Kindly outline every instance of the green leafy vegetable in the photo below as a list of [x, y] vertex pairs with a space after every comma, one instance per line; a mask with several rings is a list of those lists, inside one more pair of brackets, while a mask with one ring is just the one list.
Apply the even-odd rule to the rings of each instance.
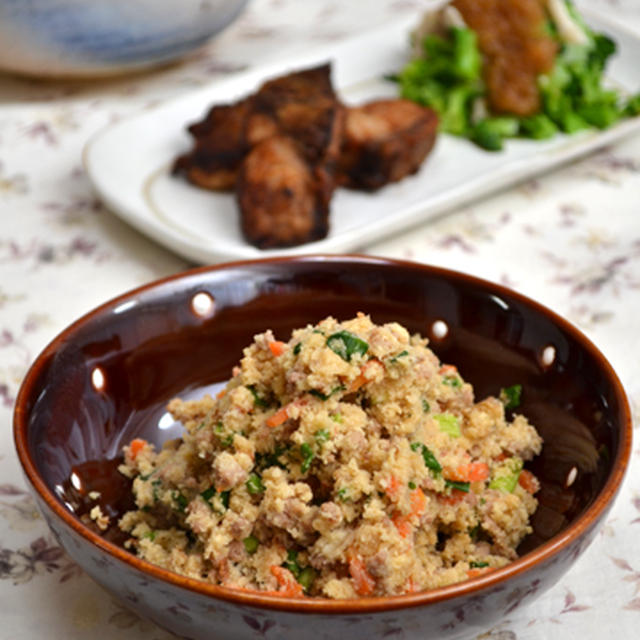
[[189, 503], [188, 499], [184, 495], [177, 491], [173, 491], [172, 494], [172, 498], [176, 504], [176, 507], [179, 512], [184, 512]]
[[500, 400], [503, 402], [505, 409], [514, 409], [520, 406], [522, 393], [522, 384], [516, 384], [502, 389], [500, 390]]
[[461, 433], [459, 421], [457, 417], [452, 414], [445, 413], [443, 414], [436, 414], [432, 416], [438, 423], [440, 431], [454, 437], [460, 437]]
[[[422, 56], [411, 61], [392, 79], [398, 82], [401, 96], [432, 108], [438, 112], [441, 130], [454, 135], [466, 137], [484, 149], [491, 151], [501, 151], [507, 138], [522, 137], [539, 140], [551, 138], [560, 131], [570, 134], [591, 127], [603, 129], [611, 126], [621, 118], [640, 115], [640, 93], [624, 101], [617, 92], [606, 87], [603, 78], [607, 62], [617, 49], [615, 43], [605, 35], [593, 32], [584, 22], [573, 5], [567, 2], [569, 13], [585, 37], [582, 44], [563, 40], [563, 32], [550, 19], [546, 24], [546, 33], [557, 41], [559, 49], [553, 68], [547, 73], [539, 76], [538, 85], [541, 101], [541, 111], [535, 115], [520, 118], [486, 113], [487, 88], [483, 79], [482, 58], [475, 33], [469, 28], [452, 28], [443, 35], [429, 34], [422, 40]], [[484, 109], [478, 108], [478, 101], [482, 101]]]
[[210, 501], [216, 494], [217, 493], [215, 488], [216, 487], [212, 486], [200, 493], [200, 495], [206, 502], [210, 502]]
[[299, 355], [300, 352], [302, 347], [302, 344], [303, 343], [299, 342], [294, 346], [293, 350], [293, 354], [295, 355]]
[[341, 331], [331, 335], [327, 339], [327, 346], [338, 355], [346, 361], [349, 362], [354, 354], [364, 355], [368, 350], [368, 343], [364, 341], [348, 331]]

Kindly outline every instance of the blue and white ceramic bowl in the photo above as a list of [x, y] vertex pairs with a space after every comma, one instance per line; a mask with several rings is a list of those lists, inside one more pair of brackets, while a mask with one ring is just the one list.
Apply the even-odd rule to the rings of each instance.
[[224, 29], [240, 14], [249, 0], [0, 0], [0, 70], [39, 76], [78, 76], [85, 77], [116, 74], [161, 64], [180, 57], [205, 43], [210, 37]]

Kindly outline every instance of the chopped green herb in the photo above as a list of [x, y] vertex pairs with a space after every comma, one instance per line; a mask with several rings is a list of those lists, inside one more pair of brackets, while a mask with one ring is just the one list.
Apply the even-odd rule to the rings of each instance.
[[162, 483], [160, 480], [155, 480], [153, 481], [152, 482], [152, 494], [154, 502], [157, 502], [159, 499], [158, 491]]
[[215, 426], [214, 428], [214, 432], [217, 434], [219, 434], [223, 433], [224, 429], [224, 426], [222, 421], [218, 421]]
[[297, 558], [298, 552], [294, 550], [289, 550], [287, 554], [287, 560], [285, 560], [281, 566], [289, 570], [297, 579], [301, 572], [301, 568], [297, 562]]
[[364, 355], [368, 350], [369, 344], [348, 331], [341, 331], [331, 335], [327, 339], [327, 346], [344, 360], [349, 362], [354, 354]]
[[422, 402], [423, 413], [428, 413], [430, 410], [430, 406], [429, 402], [425, 399], [423, 397]]
[[200, 495], [205, 501], [209, 503], [212, 498], [217, 494], [216, 490], [214, 486], [212, 486], [200, 493]]
[[339, 413], [329, 415], [334, 422], [342, 424], [343, 422], [343, 418], [341, 414]]
[[412, 490], [414, 490], [416, 489], [416, 485], [413, 481], [409, 481], [408, 483], [408, 487]]
[[246, 552], [251, 555], [254, 554], [257, 550], [259, 546], [259, 540], [255, 536], [251, 535], [243, 539], [243, 542]]
[[156, 532], [152, 530], [147, 532], [146, 532], [140, 537], [148, 539], [153, 542], [154, 541], [156, 536]]
[[471, 561], [469, 564], [470, 568], [482, 568], [489, 567], [489, 563], [484, 561]]
[[462, 387], [462, 382], [460, 378], [455, 375], [447, 375], [442, 378], [442, 383], [453, 388], [458, 388]]
[[457, 417], [448, 413], [443, 414], [435, 414], [433, 417], [438, 423], [440, 431], [454, 437], [460, 437], [461, 434], [459, 421]]
[[473, 541], [477, 540], [480, 529], [480, 525], [478, 524], [468, 530], [469, 535]]
[[196, 431], [198, 431], [205, 427], [206, 422], [204, 421], [203, 421], [197, 426]]
[[225, 509], [229, 508], [230, 495], [230, 491], [229, 490], [220, 492], [220, 497], [222, 504]]
[[301, 570], [297, 578], [298, 583], [301, 584], [305, 593], [308, 593], [316, 578], [318, 574], [316, 570], [312, 566], [307, 566]]
[[455, 481], [445, 480], [445, 486], [454, 489], [468, 493], [470, 489], [470, 482], [459, 482]]
[[411, 444], [411, 449], [414, 451], [420, 451], [422, 455], [425, 466], [438, 475], [442, 471], [442, 467], [438, 461], [435, 456], [427, 446], [422, 443], [416, 442]]
[[314, 329], [312, 332], [312, 333], [317, 334], [325, 335], [325, 332], [322, 330], [318, 329]]
[[330, 432], [326, 429], [319, 429], [314, 433], [314, 437], [317, 443], [321, 444], [327, 442], [331, 437]]
[[177, 491], [173, 491], [172, 494], [172, 498], [177, 505], [177, 510], [180, 512], [184, 512], [189, 502], [187, 498], [184, 495]]
[[300, 450], [303, 457], [303, 461], [301, 465], [301, 470], [304, 474], [310, 469], [311, 464], [314, 457], [314, 453], [311, 447], [308, 443], [304, 443], [300, 446]]
[[333, 388], [329, 393], [330, 394], [325, 394], [316, 389], [312, 389], [308, 392], [312, 395], [319, 398], [324, 401], [328, 400], [331, 396], [338, 392], [346, 390], [346, 388], [344, 385], [340, 385]]
[[255, 460], [256, 458], [256, 467], [261, 471], [267, 468], [275, 466], [285, 470], [287, 466], [278, 459], [287, 451], [288, 447], [281, 445], [277, 445], [275, 451], [268, 453], [256, 453]]
[[397, 363], [399, 359], [405, 357], [409, 355], [409, 353], [407, 350], [403, 350], [395, 356], [390, 359], [390, 363]]
[[340, 501], [345, 502], [349, 500], [350, 499], [348, 495], [349, 491], [348, 492], [348, 488], [344, 487], [346, 488], [342, 488], [337, 492], [337, 496]]
[[503, 403], [506, 409], [513, 409], [519, 407], [521, 403], [522, 389], [522, 384], [516, 384], [502, 389], [500, 390], [500, 399]]
[[250, 494], [255, 495], [262, 493], [265, 489], [263, 484], [259, 475], [255, 473], [251, 473], [248, 478], [245, 484], [247, 489]]
[[270, 403], [264, 398], [259, 395], [256, 389], [255, 385], [248, 385], [246, 388], [250, 391], [253, 396], [254, 402], [255, 407], [265, 408], [270, 406]]
[[295, 355], [299, 355], [300, 352], [302, 347], [302, 342], [298, 342], [294, 347], [293, 350], [293, 354]]

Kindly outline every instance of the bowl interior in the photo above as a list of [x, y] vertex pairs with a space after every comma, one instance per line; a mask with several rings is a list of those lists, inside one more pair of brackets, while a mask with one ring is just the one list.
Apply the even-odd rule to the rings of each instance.
[[[166, 412], [166, 401], [177, 395], [193, 397], [224, 383], [254, 335], [270, 327], [278, 338], [288, 340], [291, 330], [331, 315], [344, 320], [360, 311], [370, 314], [375, 323], [396, 321], [431, 339], [431, 346], [443, 361], [456, 364], [463, 376], [475, 386], [477, 400], [517, 383], [523, 385], [522, 404], [518, 411], [528, 416], [546, 441], [542, 453], [530, 467], [541, 480], [540, 505], [532, 521], [534, 532], [523, 541], [520, 551], [526, 553], [568, 527], [592, 503], [619, 462], [628, 410], [620, 384], [603, 356], [571, 325], [539, 306], [506, 289], [438, 268], [366, 258], [309, 257], [238, 264], [199, 270], [133, 292], [99, 308], [61, 334], [36, 362], [23, 392], [28, 454], [50, 493], [77, 518], [86, 508], [82, 498], [90, 490], [102, 491], [101, 506], [112, 517], [129, 508], [128, 482], [115, 470], [121, 447], [138, 435], [158, 444], [180, 433]], [[119, 543], [118, 533], [113, 529], [102, 535]]]

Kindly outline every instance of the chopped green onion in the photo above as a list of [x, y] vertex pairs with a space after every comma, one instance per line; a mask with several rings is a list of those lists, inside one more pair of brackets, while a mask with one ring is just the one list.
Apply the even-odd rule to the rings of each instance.
[[217, 494], [216, 490], [214, 486], [212, 486], [200, 493], [200, 496], [207, 502], [208, 502]]
[[489, 566], [489, 563], [484, 561], [471, 561], [469, 564], [470, 568], [484, 568]]
[[337, 495], [340, 501], [345, 502], [350, 499], [348, 495], [348, 488], [345, 487], [338, 490]]
[[416, 442], [410, 445], [412, 450], [417, 452], [419, 449], [422, 455], [425, 466], [437, 474], [442, 471], [442, 467], [438, 461], [435, 456], [427, 446], [422, 443]]
[[173, 491], [172, 494], [172, 499], [176, 502], [177, 506], [177, 510], [180, 512], [184, 512], [189, 503], [188, 499], [184, 495], [177, 491]]
[[448, 413], [443, 414], [435, 414], [433, 417], [438, 423], [440, 431], [449, 435], [452, 437], [460, 437], [461, 433], [459, 421], [457, 417]]
[[329, 394], [325, 394], [316, 389], [312, 389], [308, 392], [312, 395], [319, 398], [324, 401], [328, 400], [331, 396], [338, 392], [346, 390], [346, 387], [343, 385], [339, 385], [330, 390]]
[[328, 441], [331, 437], [330, 432], [326, 429], [319, 429], [314, 433], [314, 437], [317, 443], [321, 444]]
[[[507, 493], [512, 493], [518, 484], [519, 477], [523, 467], [523, 462], [517, 459], [512, 459], [510, 462], [510, 473], [502, 474], [492, 478], [489, 484], [489, 488], [498, 490]], [[501, 467], [500, 471], [504, 470], [504, 467]]]
[[297, 562], [297, 558], [298, 552], [294, 550], [289, 550], [287, 554], [287, 559], [283, 562], [282, 566], [288, 569], [297, 579], [301, 572], [301, 568]]
[[253, 495], [256, 495], [264, 492], [265, 488], [263, 484], [259, 475], [255, 473], [251, 473], [246, 481], [245, 485], [249, 493]]
[[293, 350], [293, 354], [297, 356], [300, 352], [302, 347], [302, 343], [300, 342], [299, 342], [294, 346]]
[[459, 482], [455, 481], [445, 480], [445, 486], [454, 489], [468, 493], [470, 489], [470, 482]]
[[454, 375], [448, 375], [443, 377], [442, 383], [453, 388], [458, 388], [462, 387], [462, 382], [458, 376]]
[[248, 385], [246, 388], [250, 391], [253, 397], [254, 401], [254, 406], [256, 407], [265, 408], [270, 406], [270, 403], [265, 399], [259, 395], [255, 385]]
[[230, 491], [229, 490], [220, 492], [220, 497], [222, 504], [225, 509], [229, 508], [230, 495]]
[[344, 330], [333, 334], [327, 338], [327, 346], [344, 360], [349, 362], [354, 354], [364, 355], [368, 350], [369, 344], [351, 333]]
[[243, 543], [246, 550], [248, 554], [253, 555], [257, 550], [260, 544], [258, 539], [255, 536], [251, 535], [243, 539]]
[[423, 413], [428, 413], [430, 410], [430, 406], [429, 402], [425, 399], [423, 397], [422, 402]]
[[390, 363], [397, 363], [399, 359], [405, 357], [409, 355], [409, 353], [407, 350], [403, 350], [395, 356], [390, 359]]
[[152, 530], [147, 532], [146, 532], [140, 537], [148, 539], [153, 542], [154, 541], [156, 536], [156, 532]]
[[336, 414], [331, 414], [330, 416], [333, 421], [337, 423], [343, 423], [343, 418], [341, 414], [339, 413], [334, 413]]
[[304, 474], [310, 469], [311, 464], [314, 457], [314, 453], [311, 447], [308, 443], [304, 443], [300, 446], [300, 450], [303, 457], [303, 461], [301, 465], [301, 470]]

